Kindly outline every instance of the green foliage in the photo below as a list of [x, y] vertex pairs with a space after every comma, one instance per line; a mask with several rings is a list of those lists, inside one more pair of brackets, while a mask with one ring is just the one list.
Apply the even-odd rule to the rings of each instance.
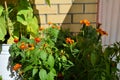
[[67, 52], [70, 57], [70, 59], [74, 64], [75, 65], [71, 67], [66, 71], [65, 76], [65, 80], [72, 80], [70, 79], [77, 80], [119, 80], [119, 75], [116, 73], [120, 72], [120, 71], [117, 67], [118, 62], [119, 64], [120, 58], [120, 53], [119, 55], [120, 49], [120, 42], [117, 42], [111, 45], [105, 46], [102, 45], [101, 41], [101, 37], [104, 35], [109, 35], [99, 27], [95, 28], [90, 25], [88, 26], [84, 23], [78, 34], [78, 35], [74, 36], [77, 38], [73, 40], [76, 41], [73, 44], [69, 45], [64, 44], [65, 49], [64, 47], [66, 54]]
[[18, 37], [19, 39], [23, 36], [26, 37], [30, 36], [28, 37], [36, 37], [37, 34], [38, 36], [38, 22], [36, 16], [33, 15], [33, 10], [29, 0], [17, 0], [15, 4], [13, 5], [12, 6], [7, 4], [7, 2], [5, 2], [5, 6], [1, 5], [0, 6], [0, 21], [1, 19], [0, 26], [0, 40], [4, 41], [5, 40], [5, 36], [7, 35], [11, 36], [9, 37], [11, 38], [7, 37], [6, 40], [12, 40], [14, 37]]
[[0, 76], [0, 80], [2, 80], [2, 76]]
[[[54, 24], [52, 25], [50, 25], [50, 27], [41, 31], [39, 31], [40, 36], [34, 39], [28, 39], [24, 37], [22, 37], [20, 41], [11, 45], [10, 49], [9, 49], [11, 61], [11, 66], [13, 70], [12, 70], [13, 72], [16, 71], [22, 79], [33, 80], [39, 79], [40, 80], [54, 80], [57, 76], [58, 73], [61, 72], [64, 74], [64, 72], [70, 68], [73, 64], [72, 63], [69, 59], [69, 57], [65, 51], [63, 55], [63, 51], [59, 50], [59, 48], [55, 46], [55, 45], [57, 41], [58, 36], [57, 35], [59, 34], [59, 30], [57, 26], [57, 25]], [[23, 66], [19, 68], [15, 67], [16, 66], [16, 64], [19, 64]], [[19, 73], [23, 72], [22, 73], [22, 74]], [[52, 27], [53, 26], [54, 26], [54, 28]]]
[[6, 24], [4, 14], [5, 16], [4, 11], [4, 10], [3, 6], [0, 5], [0, 21], [1, 19], [0, 24], [0, 40], [4, 41], [2, 40], [4, 40], [4, 36], [6, 35], [7, 31], [6, 29], [7, 25]]

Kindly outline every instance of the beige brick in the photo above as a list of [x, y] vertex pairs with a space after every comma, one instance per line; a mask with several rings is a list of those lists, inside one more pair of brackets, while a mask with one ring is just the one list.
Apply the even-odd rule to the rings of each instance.
[[32, 4], [45, 4], [45, 0], [31, 0], [32, 2]]
[[50, 26], [47, 24], [41, 24], [40, 27], [48, 28]]
[[97, 13], [97, 4], [85, 4], [85, 13]]
[[63, 4], [68, 3], [72, 3], [72, 0], [50, 0], [50, 3], [53, 4]]
[[82, 13], [83, 11], [83, 5], [81, 4], [73, 4], [72, 6], [70, 5], [60, 5], [60, 13], [68, 13], [66, 12], [71, 13]]
[[91, 23], [91, 27], [92, 25], [95, 29], [96, 28], [96, 24], [95, 23]]
[[46, 16], [44, 15], [37, 15], [37, 17], [40, 25], [41, 24], [46, 24]]
[[73, 4], [70, 10], [70, 13], [82, 13], [83, 11], [83, 4]]
[[[47, 5], [37, 5], [36, 4], [36, 9], [39, 10], [39, 14], [56, 14], [58, 12], [57, 5], [51, 5], [51, 7]], [[35, 10], [35, 15], [37, 13]], [[35, 6], [33, 7], [34, 9], [35, 7]]]
[[94, 3], [98, 2], [98, 0], [74, 0], [73, 3]]
[[68, 13], [72, 5], [70, 4], [66, 5], [68, 4], [64, 5], [60, 5], [59, 8], [59, 12], [62, 13]]
[[98, 15], [94, 14], [74, 14], [73, 17], [73, 22], [75, 23], [79, 23], [80, 20], [87, 19], [91, 22], [96, 22], [96, 16]]
[[57, 23], [71, 23], [71, 15], [62, 14], [64, 15], [60, 14], [62, 15], [49, 15], [47, 16], [47, 20], [48, 22]]
[[83, 27], [79, 24], [63, 24], [62, 27], [64, 29], [70, 29], [70, 32], [79, 32], [81, 27]]

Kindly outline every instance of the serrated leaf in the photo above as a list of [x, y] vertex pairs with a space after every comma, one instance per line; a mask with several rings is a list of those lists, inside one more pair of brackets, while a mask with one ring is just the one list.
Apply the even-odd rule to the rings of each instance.
[[52, 55], [51, 53], [48, 58], [48, 62], [47, 60], [49, 66], [51, 67], [55, 67], [54, 66], [55, 61], [53, 56]]
[[32, 74], [33, 78], [38, 71], [38, 69], [36, 68], [34, 68]]
[[39, 74], [40, 80], [46, 80], [47, 78], [47, 71], [44, 69], [40, 69]]

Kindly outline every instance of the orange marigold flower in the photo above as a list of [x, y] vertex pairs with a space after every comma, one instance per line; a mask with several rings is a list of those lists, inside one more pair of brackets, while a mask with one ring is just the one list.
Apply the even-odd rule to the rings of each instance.
[[60, 30], [60, 26], [57, 26], [57, 29]]
[[75, 41], [70, 38], [66, 38], [66, 43], [70, 44], [75, 43], [73, 42]]
[[51, 23], [53, 22], [48, 22], [49, 25], [53, 24]]
[[34, 50], [34, 45], [33, 47], [29, 47], [29, 50]]
[[82, 21], [81, 19], [80, 24], [85, 24], [86, 26], [90, 26], [90, 22], [86, 19], [83, 20]]
[[40, 42], [42, 40], [38, 37], [37, 37], [34, 39], [36, 43]]
[[86, 23], [86, 26], [90, 26], [90, 23]]
[[19, 39], [18, 38], [14, 38], [14, 42], [17, 43], [19, 42]]
[[98, 31], [100, 35], [107, 35], [109, 34], [105, 31], [103, 31], [100, 27], [98, 30], [97, 28], [97, 33]]
[[13, 66], [13, 70], [17, 71], [17, 70], [21, 68], [22, 66], [22, 65], [18, 63]]
[[25, 48], [26, 50], [27, 46], [23, 41], [20, 46], [20, 49], [24, 50]]
[[84, 24], [84, 21], [82, 20], [80, 20], [80, 24]]
[[29, 44], [29, 46], [28, 44], [29, 50], [34, 50], [34, 48], [35, 48], [33, 44]]
[[53, 25], [52, 24], [52, 28], [55, 28], [57, 26]]
[[91, 23], [86, 19], [83, 20], [85, 24], [87, 23]]

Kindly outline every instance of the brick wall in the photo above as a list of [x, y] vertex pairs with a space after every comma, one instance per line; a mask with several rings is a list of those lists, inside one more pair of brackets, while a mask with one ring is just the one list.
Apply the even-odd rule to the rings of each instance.
[[45, 0], [35, 0], [34, 3], [33, 7], [34, 9], [34, 14], [37, 15], [37, 16], [39, 20], [39, 24], [42, 26], [46, 27], [48, 22], [57, 23], [57, 24], [61, 24], [63, 28], [71, 28], [69, 29], [73, 32], [78, 32], [80, 28], [80, 26], [79, 21], [83, 19], [87, 19], [94, 25], [95, 25], [97, 17], [97, 1], [99, 0], [50, 0], [51, 2], [51, 6], [49, 7], [45, 2]]

